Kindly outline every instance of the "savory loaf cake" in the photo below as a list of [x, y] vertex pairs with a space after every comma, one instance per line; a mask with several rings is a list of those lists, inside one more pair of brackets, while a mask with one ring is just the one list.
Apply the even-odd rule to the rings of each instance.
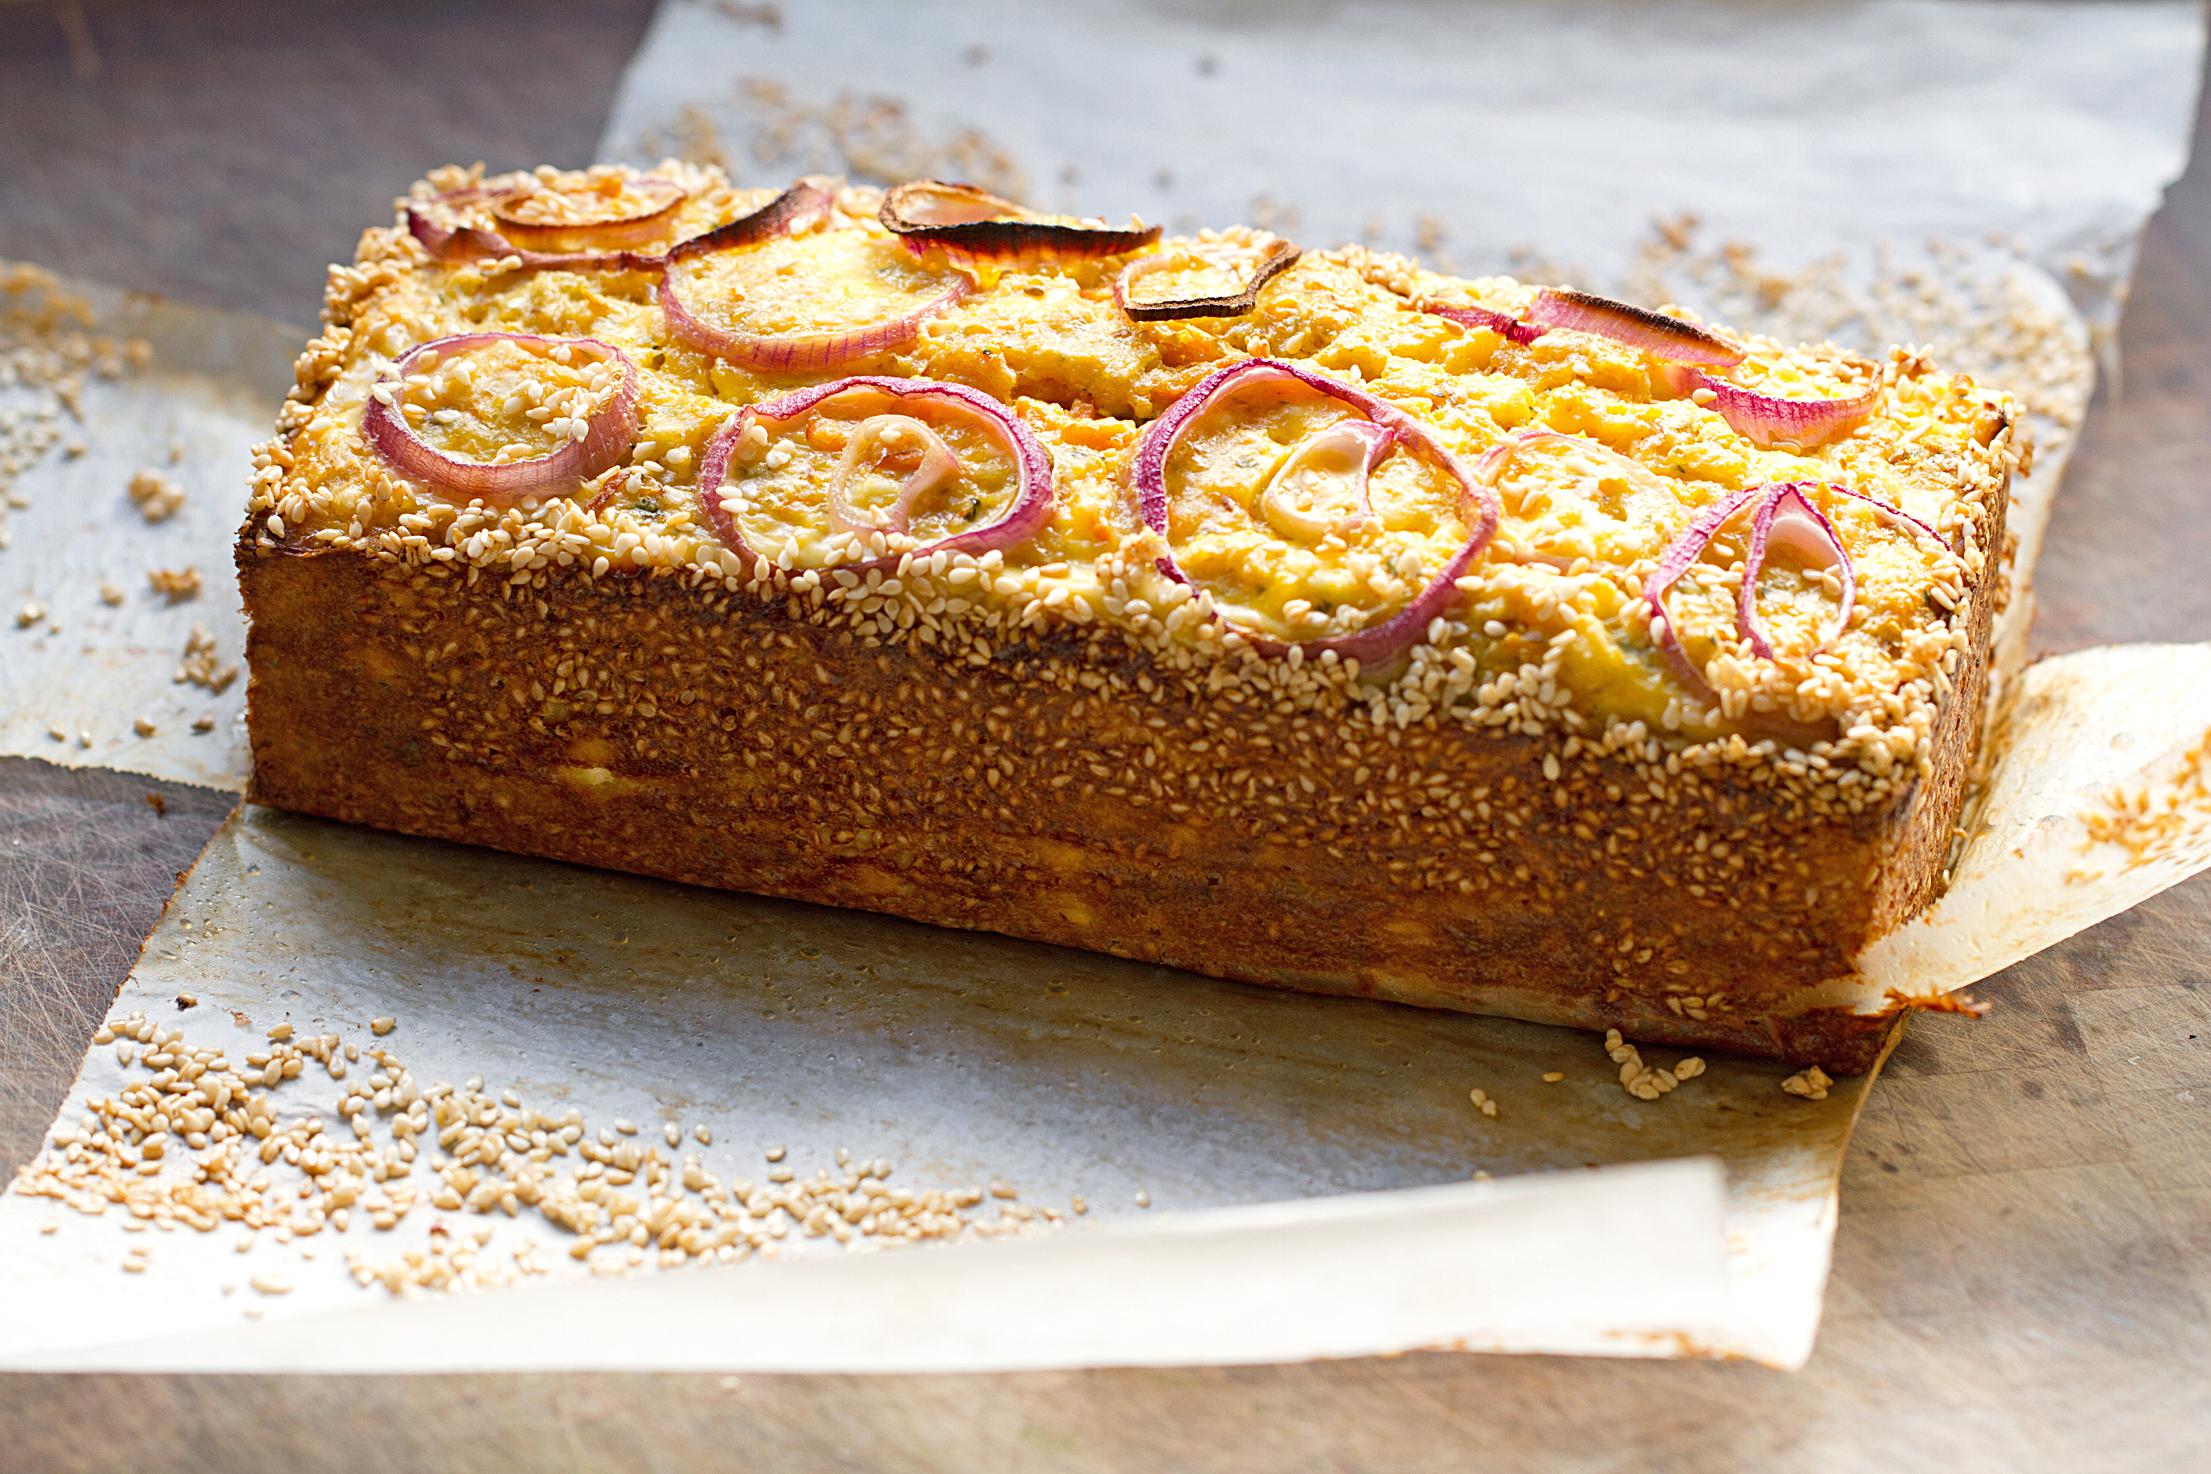
[[1159, 230], [1037, 215], [965, 186], [734, 188], [717, 172], [670, 163], [650, 171], [435, 172], [329, 281], [324, 320], [258, 471], [238, 553], [250, 626], [252, 800], [414, 834], [1081, 947], [1252, 982], [1564, 1023], [1850, 1071], [1868, 1063], [1885, 1023], [1823, 1002], [1858, 950], [1937, 894], [1979, 729], [2010, 471], [2027, 453], [2005, 401], [1900, 349], [1880, 361], [1733, 335], [1568, 289], [1445, 277], [1360, 247], [1314, 252], [1245, 228], [1161, 241]]

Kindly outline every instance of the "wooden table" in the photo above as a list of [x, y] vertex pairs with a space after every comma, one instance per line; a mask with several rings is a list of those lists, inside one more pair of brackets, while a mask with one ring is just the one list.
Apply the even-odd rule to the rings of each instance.
[[[918, 1378], [588, 1375], [446, 1378], [0, 1377], [0, 1469], [505, 1468], [1509, 1470], [2181, 1470], [2211, 1467], [2211, 875], [2035, 957], [1975, 991], [1997, 1005], [1986, 1021], [1922, 1017], [1892, 1060], [1851, 1150], [1827, 1321], [1810, 1367], [1793, 1377], [1750, 1366], [1436, 1355], [1284, 1367]], [[200, 301], [302, 320], [317, 299], [323, 268], [426, 160], [583, 160], [649, 8], [640, 0], [482, 6], [118, 3], [0, 5], [0, 253]], [[2200, 155], [2149, 229], [2121, 340], [2124, 391], [2099, 398], [2058, 508], [2041, 574], [2040, 648], [2211, 636], [2211, 154]], [[28, 1156], [140, 939], [225, 806], [188, 788], [0, 762], [0, 1171]]]

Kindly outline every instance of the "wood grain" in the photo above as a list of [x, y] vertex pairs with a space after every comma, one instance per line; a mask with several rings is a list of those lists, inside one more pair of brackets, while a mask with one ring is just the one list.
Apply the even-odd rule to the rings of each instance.
[[[1891, 1061], [1850, 1153], [1827, 1322], [1810, 1367], [1793, 1377], [1749, 1366], [1423, 1355], [1308, 1366], [931, 1378], [575, 1376], [416, 1378], [0, 1377], [0, 1467], [30, 1469], [551, 1469], [1560, 1471], [2173, 1470], [2211, 1466], [2211, 875], [2062, 944], [1975, 990], [1997, 1004], [1989, 1019], [1920, 1018]], [[52, 12], [31, 4], [0, 9], [0, 250], [225, 305], [296, 317], [360, 225], [430, 157], [583, 157], [645, 5], [106, 5], [83, 5], [104, 70], [80, 81]], [[2211, 160], [2202, 153], [2150, 229], [2120, 340], [2124, 378], [2096, 404], [2057, 512], [2041, 577], [2041, 647], [2211, 636], [2211, 214]], [[0, 921], [28, 903], [70, 954], [0, 966], [0, 1039], [23, 1017], [46, 1017], [51, 1043], [1, 1059], [0, 1166], [22, 1150], [5, 1123], [62, 1094], [82, 1035], [166, 895], [164, 835], [130, 785], [78, 789], [24, 765], [0, 766], [0, 844]]]

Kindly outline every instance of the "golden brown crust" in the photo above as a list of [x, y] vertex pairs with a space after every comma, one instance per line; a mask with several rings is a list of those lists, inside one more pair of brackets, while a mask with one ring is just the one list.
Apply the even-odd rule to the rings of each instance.
[[1887, 1025], [1883, 1019], [1789, 1009], [1791, 995], [1848, 971], [1852, 954], [1938, 888], [1985, 683], [1986, 612], [1936, 738], [1935, 776], [1878, 812], [1816, 814], [1760, 760], [1714, 777], [1565, 750], [1559, 740], [1429, 720], [1352, 739], [1353, 726], [1254, 706], [1235, 688], [1195, 699], [1138, 647], [1103, 632], [1024, 635], [984, 655], [953, 641], [860, 639], [816, 602], [766, 602], [707, 579], [553, 570], [523, 587], [453, 569], [241, 544], [239, 564], [251, 626], [252, 800], [351, 822], [705, 885], [834, 904], [1127, 956], [1242, 981], [1621, 1031], [1642, 1041], [1734, 1050], [1847, 1072], [1869, 1064]]
[[[261, 448], [239, 557], [251, 631], [254, 800], [416, 834], [1098, 950], [1251, 982], [1602, 1028], [1648, 1042], [1731, 1049], [1849, 1073], [1875, 1059], [1892, 1021], [1824, 1007], [1860, 949], [1938, 894], [1984, 704], [2010, 472], [2025, 454], [2001, 400], [1903, 350], [1881, 363], [1758, 342], [1768, 387], [1801, 395], [1879, 380], [1887, 408], [1816, 462], [1752, 447], [1713, 413], [1660, 396], [1639, 353], [1584, 334], [1506, 350], [1416, 309], [1443, 296], [1523, 306], [1520, 283], [1451, 281], [1357, 249], [1309, 254], [1237, 319], [1130, 323], [1097, 268], [1013, 272], [944, 315], [887, 371], [963, 382], [1011, 403], [1050, 446], [1065, 525], [1001, 555], [904, 557], [892, 577], [791, 557], [755, 566], [708, 533], [694, 454], [731, 409], [776, 387], [668, 347], [644, 281], [435, 262], [404, 231], [375, 231], [330, 281], [323, 336], [308, 345], [276, 440]], [[1289, 356], [1413, 405], [1468, 457], [1524, 425], [1550, 425], [1640, 485], [1665, 477], [1661, 511], [1582, 546], [1555, 541], [1542, 495], [1526, 494], [1427, 641], [1377, 670], [1270, 656], [1153, 576], [1160, 550], [1130, 521], [1125, 473], [1138, 424], [1228, 357]], [[362, 447], [355, 423], [382, 362], [411, 345], [485, 321], [531, 332], [608, 334], [644, 357], [657, 398], [622, 491], [507, 509], [467, 506], [398, 479]], [[1913, 514], [1861, 535], [1858, 615], [1847, 651], [1818, 640], [1768, 660], [1743, 653], [1724, 558], [1703, 568], [1704, 623], [1722, 632], [1701, 698], [1674, 689], [1651, 645], [1648, 532], [1752, 481], [1845, 481]], [[702, 221], [744, 207], [725, 179], [686, 176]], [[1561, 464], [1551, 492], [1608, 483]], [[838, 192], [856, 230], [875, 203]]]

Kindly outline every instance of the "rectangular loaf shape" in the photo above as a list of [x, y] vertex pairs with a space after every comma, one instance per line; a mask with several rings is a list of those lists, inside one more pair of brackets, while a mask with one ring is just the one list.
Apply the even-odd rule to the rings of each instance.
[[[812, 373], [739, 370], [666, 330], [653, 267], [458, 253], [437, 231], [501, 228], [480, 202], [636, 181], [540, 173], [519, 184], [445, 174], [416, 190], [400, 229], [369, 231], [355, 266], [339, 269], [278, 439], [265, 448], [238, 559], [248, 612], [253, 801], [418, 835], [1090, 949], [1256, 983], [1524, 1018], [1856, 1071], [1880, 1045], [1885, 1019], [1818, 1004], [1858, 951], [1938, 893], [1981, 722], [2008, 473], [2022, 455], [2004, 402], [1903, 352], [1880, 363], [1754, 341], [1734, 380], [1786, 398], [1878, 386], [1879, 406], [1833, 446], [1773, 449], [1747, 438], [1649, 351], [1602, 333], [1557, 327], [1529, 341], [1427, 307], [1541, 315], [1533, 290], [1499, 278], [1464, 283], [1356, 249], [1302, 256], [1234, 315], [1138, 321], [1111, 291], [1130, 255], [987, 264], [907, 343]], [[1257, 355], [1366, 391], [1425, 427], [1375, 505], [1403, 524], [1447, 453], [1491, 476], [1499, 526], [1420, 636], [1379, 664], [1269, 636], [1321, 609], [1221, 594], [1214, 522], [1150, 527], [1138, 503], [1143, 434], [1222, 367]], [[742, 411], [852, 372], [965, 386], [1013, 409], [1051, 455], [1055, 503], [1048, 527], [993, 555], [909, 545], [873, 567], [797, 536], [758, 561], [722, 535], [701, 487], [715, 435], [749, 424]], [[575, 493], [502, 508], [401, 473], [361, 438], [377, 383], [416, 345], [483, 329], [616, 343], [647, 376], [634, 449]], [[1707, 692], [1671, 674], [1637, 594], [1697, 510], [1764, 486], [1815, 480], [1857, 574], [1857, 615], [1823, 642], [1841, 566], [1776, 556], [1760, 589], [1778, 652], [1761, 662], [1726, 619], [1694, 637]], [[853, 415], [799, 425], [745, 485], [769, 489], [862, 440]], [[884, 250], [873, 191], [845, 191], [794, 250]], [[743, 220], [769, 197], [669, 165], [690, 217], [672, 236]], [[1282, 378], [1284, 398], [1199, 408], [1190, 421], [1234, 451], [1263, 414], [1339, 411]], [[1749, 510], [1691, 572], [1676, 613], [1732, 606]], [[1254, 512], [1250, 545], [1329, 590], [1342, 543], [1270, 537]], [[1192, 271], [1264, 239], [1237, 232], [1137, 252], [1191, 251]], [[1184, 457], [1179, 487], [1207, 491], [1214, 464]], [[1163, 553], [1193, 570], [1179, 592], [1152, 576]]]

